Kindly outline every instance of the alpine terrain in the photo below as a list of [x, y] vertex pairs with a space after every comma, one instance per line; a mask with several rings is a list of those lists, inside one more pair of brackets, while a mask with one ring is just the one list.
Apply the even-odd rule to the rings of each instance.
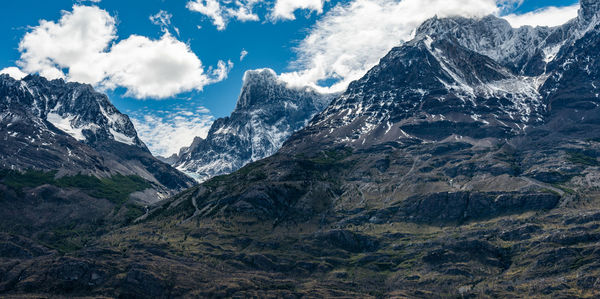
[[[10, 295], [50, 296], [167, 297], [301, 298], [307, 297], [412, 298], [516, 297], [551, 298], [596, 298], [600, 296], [600, 112], [600, 4], [594, 0], [582, 0], [578, 17], [559, 27], [512, 28], [507, 21], [493, 16], [477, 19], [433, 18], [420, 25], [413, 39], [391, 50], [378, 64], [335, 99], [303, 128], [292, 134], [274, 155], [247, 165], [229, 175], [218, 176], [149, 207], [148, 212], [126, 226], [93, 236], [82, 249], [59, 250], [31, 237], [6, 233], [0, 247], [0, 293]], [[281, 94], [282, 89], [253, 88], [248, 76], [236, 112], [253, 105], [253, 101], [272, 99], [278, 107], [295, 105], [307, 116], [319, 107], [309, 103], [313, 93], [286, 93], [286, 97], [269, 95]], [[216, 151], [212, 145], [231, 128], [258, 128], [235, 123], [233, 117], [215, 123], [206, 141], [197, 140], [198, 153]], [[244, 161], [255, 161], [259, 156], [243, 133], [245, 146]], [[299, 126], [283, 125], [289, 133]], [[252, 112], [244, 122], [252, 124]], [[257, 78], [270, 78], [264, 71]]]
[[128, 223], [145, 213], [145, 206], [165, 199], [193, 185], [193, 180], [153, 157], [141, 141], [128, 117], [122, 114], [111, 104], [106, 96], [96, 92], [91, 86], [57, 80], [50, 81], [38, 76], [29, 76], [19, 81], [5, 75], [0, 75], [0, 177], [0, 199], [3, 203], [0, 213], [0, 226], [3, 232], [33, 237], [52, 247], [67, 249], [83, 247], [88, 238], [115, 224]]
[[285, 82], [280, 81], [272, 70], [267, 69], [249, 71], [245, 73], [242, 91], [235, 109], [229, 117], [216, 120], [211, 127], [208, 136], [204, 139], [196, 137], [192, 145], [181, 150], [178, 156], [169, 158], [173, 166], [200, 181], [204, 181], [218, 175], [228, 174], [250, 163], [272, 155], [278, 150], [289, 136], [306, 126], [313, 116], [324, 109], [331, 99], [332, 95], [322, 95], [309, 88], [288, 88]]

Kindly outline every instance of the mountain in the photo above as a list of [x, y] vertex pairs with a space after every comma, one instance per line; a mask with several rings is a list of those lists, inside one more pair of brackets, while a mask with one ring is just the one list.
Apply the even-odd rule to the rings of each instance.
[[204, 181], [215, 176], [232, 173], [247, 164], [269, 156], [275, 153], [289, 136], [305, 126], [313, 116], [324, 109], [331, 99], [331, 95], [322, 95], [309, 88], [288, 88], [286, 83], [279, 80], [274, 71], [267, 69], [249, 71], [245, 72], [243, 87], [237, 104], [230, 117], [222, 118], [215, 121], [205, 139], [197, 137], [190, 147], [182, 149], [176, 159], [170, 158], [173, 166], [200, 181]]
[[190, 186], [192, 182], [182, 174], [155, 159], [137, 135], [135, 128], [127, 116], [121, 113], [113, 106], [105, 95], [96, 92], [91, 86], [75, 83], [66, 83], [61, 80], [49, 81], [39, 76], [29, 76], [21, 80], [15, 80], [3, 74], [0, 78], [0, 137], [3, 141], [0, 151], [0, 164], [2, 168], [22, 171], [31, 169], [42, 170], [57, 170], [58, 176], [82, 174], [104, 177], [119, 173], [125, 175], [137, 175], [153, 184], [154, 196], [148, 199], [164, 198]]
[[145, 213], [145, 206], [162, 200], [194, 185], [194, 181], [171, 167], [153, 157], [138, 136], [134, 126], [126, 115], [120, 113], [110, 102], [106, 96], [95, 91], [91, 86], [59, 80], [49, 81], [39, 76], [29, 76], [20, 81], [3, 74], [0, 78], [0, 172], [0, 199], [2, 206], [0, 213], [0, 226], [4, 232], [36, 239], [54, 247], [67, 250], [84, 246], [89, 237], [131, 222]]
[[[273, 156], [249, 164], [229, 175], [215, 177], [151, 208], [141, 222], [102, 236], [77, 253], [58, 258], [45, 248], [28, 239], [4, 236], [5, 247], [1, 292], [9, 294], [47, 294], [128, 297], [324, 297], [399, 298], [474, 297], [595, 298], [600, 296], [600, 225], [600, 110], [600, 99], [596, 87], [600, 85], [600, 8], [596, 1], [583, 0], [578, 18], [560, 27], [514, 29], [498, 17], [430, 19], [419, 28], [413, 40], [393, 49], [371, 70], [311, 120], [306, 127], [293, 134]], [[27, 248], [27, 254], [18, 254], [11, 248]]]

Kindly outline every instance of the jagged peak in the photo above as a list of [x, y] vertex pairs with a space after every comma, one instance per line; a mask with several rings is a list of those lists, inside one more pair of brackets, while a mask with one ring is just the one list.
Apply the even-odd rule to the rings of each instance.
[[259, 103], [261, 99], [256, 99], [254, 94], [258, 92], [263, 92], [270, 89], [274, 86], [281, 84], [278, 79], [276, 73], [271, 69], [265, 68], [263, 69], [249, 70], [245, 72], [243, 79], [243, 86], [236, 106], [236, 110], [245, 109]]
[[504, 19], [491, 15], [480, 18], [453, 17], [441, 18], [435, 16], [422, 23], [416, 30], [416, 37], [428, 35], [432, 37], [442, 35], [445, 33], [453, 31], [458, 28], [462, 28], [473, 25], [484, 26], [492, 30], [496, 30], [499, 28], [506, 30], [511, 30], [512, 28], [509, 22]]
[[580, 2], [579, 17], [583, 19], [584, 20], [588, 21], [592, 19], [599, 14], [600, 14], [600, 1], [596, 0], [580, 0]]
[[[242, 110], [255, 106], [259, 108], [268, 101], [279, 100], [275, 98], [280, 95], [289, 95], [290, 93], [305, 94], [310, 94], [314, 99], [322, 98], [326, 98], [326, 96], [318, 92], [314, 88], [307, 86], [291, 86], [286, 82], [280, 78], [274, 70], [267, 68], [262, 69], [250, 70], [245, 72], [243, 79], [243, 86], [236, 107], [236, 111]], [[295, 97], [299, 100], [305, 97], [301, 96]]]
[[9, 75], [10, 74], [3, 73], [1, 74], [0, 75], [0, 80], [7, 80], [9, 79], [16, 80]]
[[94, 94], [105, 97], [105, 95], [97, 91], [91, 84], [76, 82], [70, 82], [65, 80], [61, 78], [51, 80], [47, 78], [37, 74], [29, 74], [21, 80], [31, 85], [48, 86], [62, 86], [67, 87], [74, 88]]
[[243, 79], [243, 86], [245, 87], [251, 85], [260, 85], [277, 83], [279, 80], [275, 71], [268, 68], [263, 69], [249, 70], [245, 72]]

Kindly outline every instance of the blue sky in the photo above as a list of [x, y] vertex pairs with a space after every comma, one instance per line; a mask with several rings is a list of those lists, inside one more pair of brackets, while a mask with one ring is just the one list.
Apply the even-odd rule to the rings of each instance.
[[[118, 56], [115, 45], [121, 44], [123, 53], [130, 49], [122, 41], [129, 39], [132, 35], [144, 37], [136, 44], [129, 40], [128, 46], [147, 46], [153, 51], [160, 51], [157, 40], [169, 41], [171, 46], [181, 50], [191, 62], [198, 60], [203, 64], [188, 72], [194, 75], [205, 76], [186, 85], [173, 87], [181, 92], [172, 92], [158, 101], [147, 94], [162, 92], [155, 87], [131, 93], [140, 81], [134, 73], [132, 78], [118, 76], [119, 66], [102, 64], [102, 72], [115, 74], [100, 81], [89, 81], [108, 94], [112, 102], [122, 111], [132, 116], [143, 140], [148, 144], [154, 153], [165, 155], [190, 142], [194, 135], [203, 135], [215, 118], [228, 116], [235, 106], [245, 70], [271, 68], [292, 85], [310, 85], [323, 88], [323, 92], [341, 90], [351, 80], [357, 78], [380, 58], [392, 46], [403, 41], [421, 20], [417, 18], [404, 21], [402, 13], [412, 16], [410, 9], [431, 11], [432, 14], [455, 14], [474, 16], [491, 13], [502, 15], [520, 15], [532, 12], [539, 13], [549, 6], [572, 7], [578, 2], [571, 0], [512, 0], [510, 8], [494, 11], [496, 0], [348, 0], [344, 1], [300, 0], [240, 0], [240, 6], [235, 6], [236, 1], [202, 0], [118, 0], [85, 1], [63, 0], [20, 0], [3, 2], [0, 12], [0, 34], [4, 47], [0, 47], [0, 69], [17, 66], [24, 70], [33, 69], [36, 62], [44, 61], [41, 35], [34, 35], [42, 19], [59, 24], [64, 14], [74, 13], [74, 5], [96, 7], [86, 13], [93, 15], [101, 12], [105, 19], [114, 20], [114, 37], [107, 39], [107, 49], [101, 50], [100, 57], [110, 51], [112, 56]], [[190, 5], [192, 1], [204, 5], [212, 1], [221, 4], [220, 12], [227, 25], [218, 29], [214, 16], [206, 11], [197, 11]], [[351, 30], [365, 30], [370, 26], [380, 26], [374, 29], [381, 37], [372, 41], [378, 48], [365, 44], [354, 44], [350, 38], [364, 36]], [[49, 58], [59, 61], [56, 67], [69, 77], [73, 62], [59, 53]], [[253, 20], [245, 20], [225, 11], [249, 6]], [[162, 11], [171, 19], [165, 26], [153, 24], [150, 17]], [[210, 72], [219, 67], [219, 62], [224, 63], [222, 70], [227, 75], [226, 79]], [[18, 46], [28, 33], [32, 37], [25, 50]], [[23, 63], [23, 51], [38, 55]], [[81, 44], [74, 33], [68, 44]], [[331, 82], [340, 83], [331, 90], [326, 89]], [[427, 4], [440, 7], [421, 8], [417, 6]], [[170, 60], [163, 63], [153, 60], [155, 64], [164, 67]], [[352, 54], [351, 59], [340, 60], [347, 53]], [[568, 17], [574, 13], [572, 9], [564, 12]], [[53, 32], [56, 26], [49, 26], [46, 32]], [[240, 57], [243, 50], [248, 53], [242, 61]], [[371, 4], [380, 5], [379, 10], [372, 8]], [[164, 73], [168, 75], [170, 69], [166, 66]], [[157, 78], [158, 83], [169, 78]], [[142, 70], [147, 72], [153, 64]], [[123, 61], [122, 56], [113, 61]], [[170, 140], [168, 147], [163, 140]], [[542, 16], [542, 22], [550, 18]], [[120, 86], [123, 81], [132, 82]], [[390, 11], [398, 13], [397, 18]], [[380, 23], [390, 22], [389, 26]]]

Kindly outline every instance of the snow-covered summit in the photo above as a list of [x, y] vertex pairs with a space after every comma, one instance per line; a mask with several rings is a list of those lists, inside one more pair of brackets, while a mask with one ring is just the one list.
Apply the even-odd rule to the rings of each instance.
[[135, 129], [128, 116], [120, 113], [110, 102], [106, 96], [95, 91], [92, 86], [86, 84], [68, 83], [60, 79], [50, 81], [38, 75], [30, 75], [20, 80], [16, 80], [6, 75], [0, 75], [0, 86], [5, 91], [0, 103], [3, 107], [4, 114], [11, 114], [11, 109], [22, 109], [27, 106], [32, 114], [49, 123], [57, 129], [81, 142], [92, 145], [111, 140], [145, 149], [147, 148], [138, 137]]
[[[472, 19], [459, 17], [429, 19], [418, 28], [413, 39], [393, 49], [361, 79], [351, 83], [347, 91], [336, 99], [303, 130], [292, 136], [283, 149], [285, 153], [311, 147], [323, 148], [329, 145], [340, 145], [364, 148], [391, 142], [437, 142], [448, 138], [503, 139], [527, 133], [529, 129], [539, 126], [546, 122], [549, 114], [556, 113], [558, 108], [565, 108], [564, 117], [574, 117], [589, 107], [595, 107], [599, 92], [595, 74], [600, 68], [596, 66], [597, 47], [600, 36], [598, 9], [600, 5], [598, 1], [584, 1], [578, 17], [561, 26], [553, 27], [527, 27], [513, 28], [506, 20], [493, 16]], [[578, 86], [577, 97], [572, 94], [565, 86]]]
[[191, 146], [182, 149], [174, 166], [201, 181], [217, 175], [230, 173], [242, 167], [248, 163], [264, 158], [273, 154], [279, 149], [289, 136], [305, 126], [312, 117], [326, 107], [333, 96], [323, 95], [310, 88], [291, 88], [283, 81], [279, 79], [274, 71], [270, 69], [260, 69], [245, 72], [242, 89], [235, 109], [229, 117], [219, 119], [215, 121], [210, 130], [206, 139], [196, 138]]

